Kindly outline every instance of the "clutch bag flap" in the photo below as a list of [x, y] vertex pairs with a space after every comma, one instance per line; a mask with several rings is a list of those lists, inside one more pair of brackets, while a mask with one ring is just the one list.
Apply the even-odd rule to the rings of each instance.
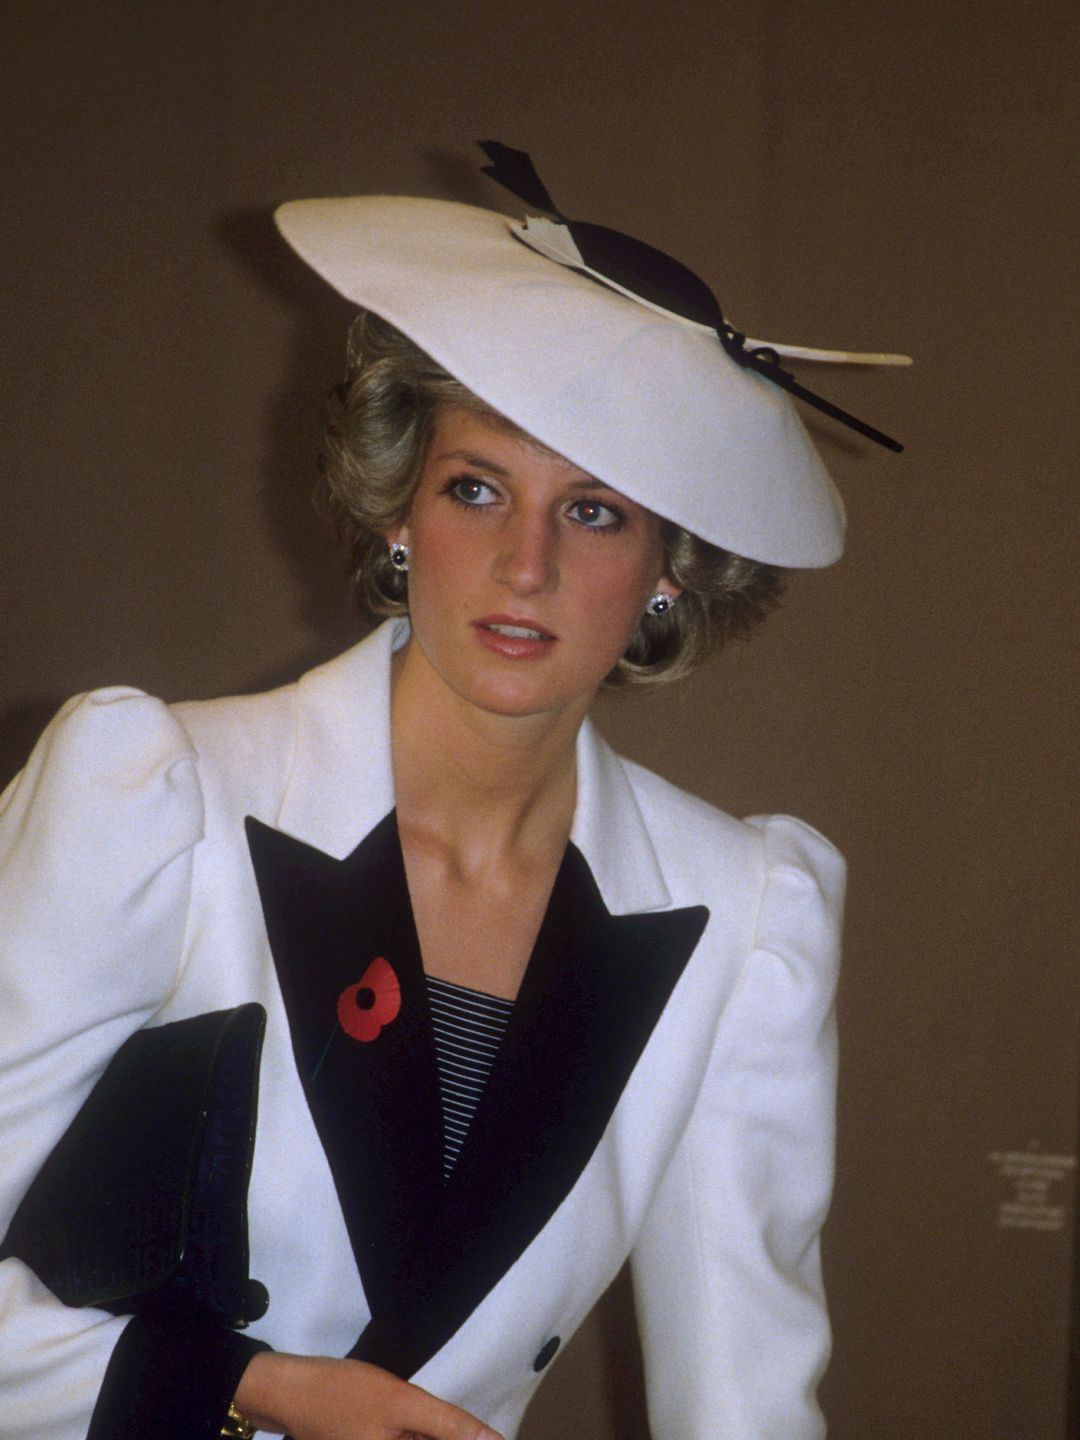
[[264, 1313], [268, 1297], [261, 1284], [248, 1278], [247, 1198], [257, 1111], [258, 1073], [266, 1016], [262, 1006], [251, 1002], [231, 1010], [211, 1012], [135, 1032], [120, 1047], [22, 1199], [0, 1250], [0, 1257], [17, 1256], [67, 1305], [100, 1307], [119, 1314], [193, 1307], [232, 1325], [242, 1325]]

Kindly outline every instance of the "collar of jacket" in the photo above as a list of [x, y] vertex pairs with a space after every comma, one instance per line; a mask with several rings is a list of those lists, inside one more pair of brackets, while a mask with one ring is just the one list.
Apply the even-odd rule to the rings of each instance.
[[[307, 673], [297, 686], [293, 757], [277, 825], [281, 830], [341, 860], [394, 808], [389, 724], [391, 655], [410, 637], [406, 620], [387, 621], [362, 642], [335, 659]], [[615, 916], [664, 909], [672, 903], [658, 859], [622, 762], [587, 719], [577, 741], [578, 797], [571, 839], [586, 859], [608, 911]]]

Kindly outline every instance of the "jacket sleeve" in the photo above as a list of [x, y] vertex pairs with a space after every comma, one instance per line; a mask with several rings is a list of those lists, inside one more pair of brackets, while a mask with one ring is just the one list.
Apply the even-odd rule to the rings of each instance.
[[814, 1395], [829, 1354], [829, 1330], [821, 1281], [818, 1238], [831, 1195], [834, 1142], [835, 1042], [833, 1009], [844, 876], [843, 860], [822, 836], [787, 816], [749, 821], [759, 830], [764, 850], [764, 874], [753, 945], [722, 1018], [702, 1090], [648, 1215], [632, 1258], [653, 1436], [666, 1440], [819, 1440], [825, 1429]]
[[[25, 768], [0, 798], [0, 1216], [2, 1236], [22, 1195], [122, 1040], [152, 1016], [176, 986], [183, 952], [193, 850], [202, 833], [202, 805], [191, 746], [164, 704], [133, 691], [113, 688], [70, 701], [46, 730]], [[8, 1440], [85, 1440], [108, 1371], [109, 1411], [118, 1415], [166, 1338], [143, 1334], [143, 1325], [90, 1309], [68, 1309], [52, 1296], [20, 1260], [0, 1262], [0, 1434]], [[99, 1417], [94, 1435], [106, 1440], [123, 1433], [119, 1422], [107, 1424]]]

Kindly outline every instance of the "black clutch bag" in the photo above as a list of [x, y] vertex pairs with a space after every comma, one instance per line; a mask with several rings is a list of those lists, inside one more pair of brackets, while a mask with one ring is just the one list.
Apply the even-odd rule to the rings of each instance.
[[0, 1250], [0, 1258], [19, 1257], [60, 1300], [71, 1306], [94, 1306], [119, 1314], [166, 1315], [196, 1311], [238, 1328], [264, 1314], [269, 1300], [264, 1286], [248, 1276], [247, 1194], [255, 1133], [259, 1065], [267, 1015], [261, 1005], [251, 1003], [135, 1032], [119, 1049], [21, 1201]]

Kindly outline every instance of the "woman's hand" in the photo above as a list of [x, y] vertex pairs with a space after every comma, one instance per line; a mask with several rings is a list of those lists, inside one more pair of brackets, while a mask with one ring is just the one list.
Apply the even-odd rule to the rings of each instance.
[[428, 1440], [501, 1440], [497, 1434], [472, 1415], [375, 1366], [360, 1361], [305, 1357], [270, 1351], [255, 1355], [245, 1371], [235, 1396], [235, 1407], [259, 1429], [292, 1436], [296, 1440]]

